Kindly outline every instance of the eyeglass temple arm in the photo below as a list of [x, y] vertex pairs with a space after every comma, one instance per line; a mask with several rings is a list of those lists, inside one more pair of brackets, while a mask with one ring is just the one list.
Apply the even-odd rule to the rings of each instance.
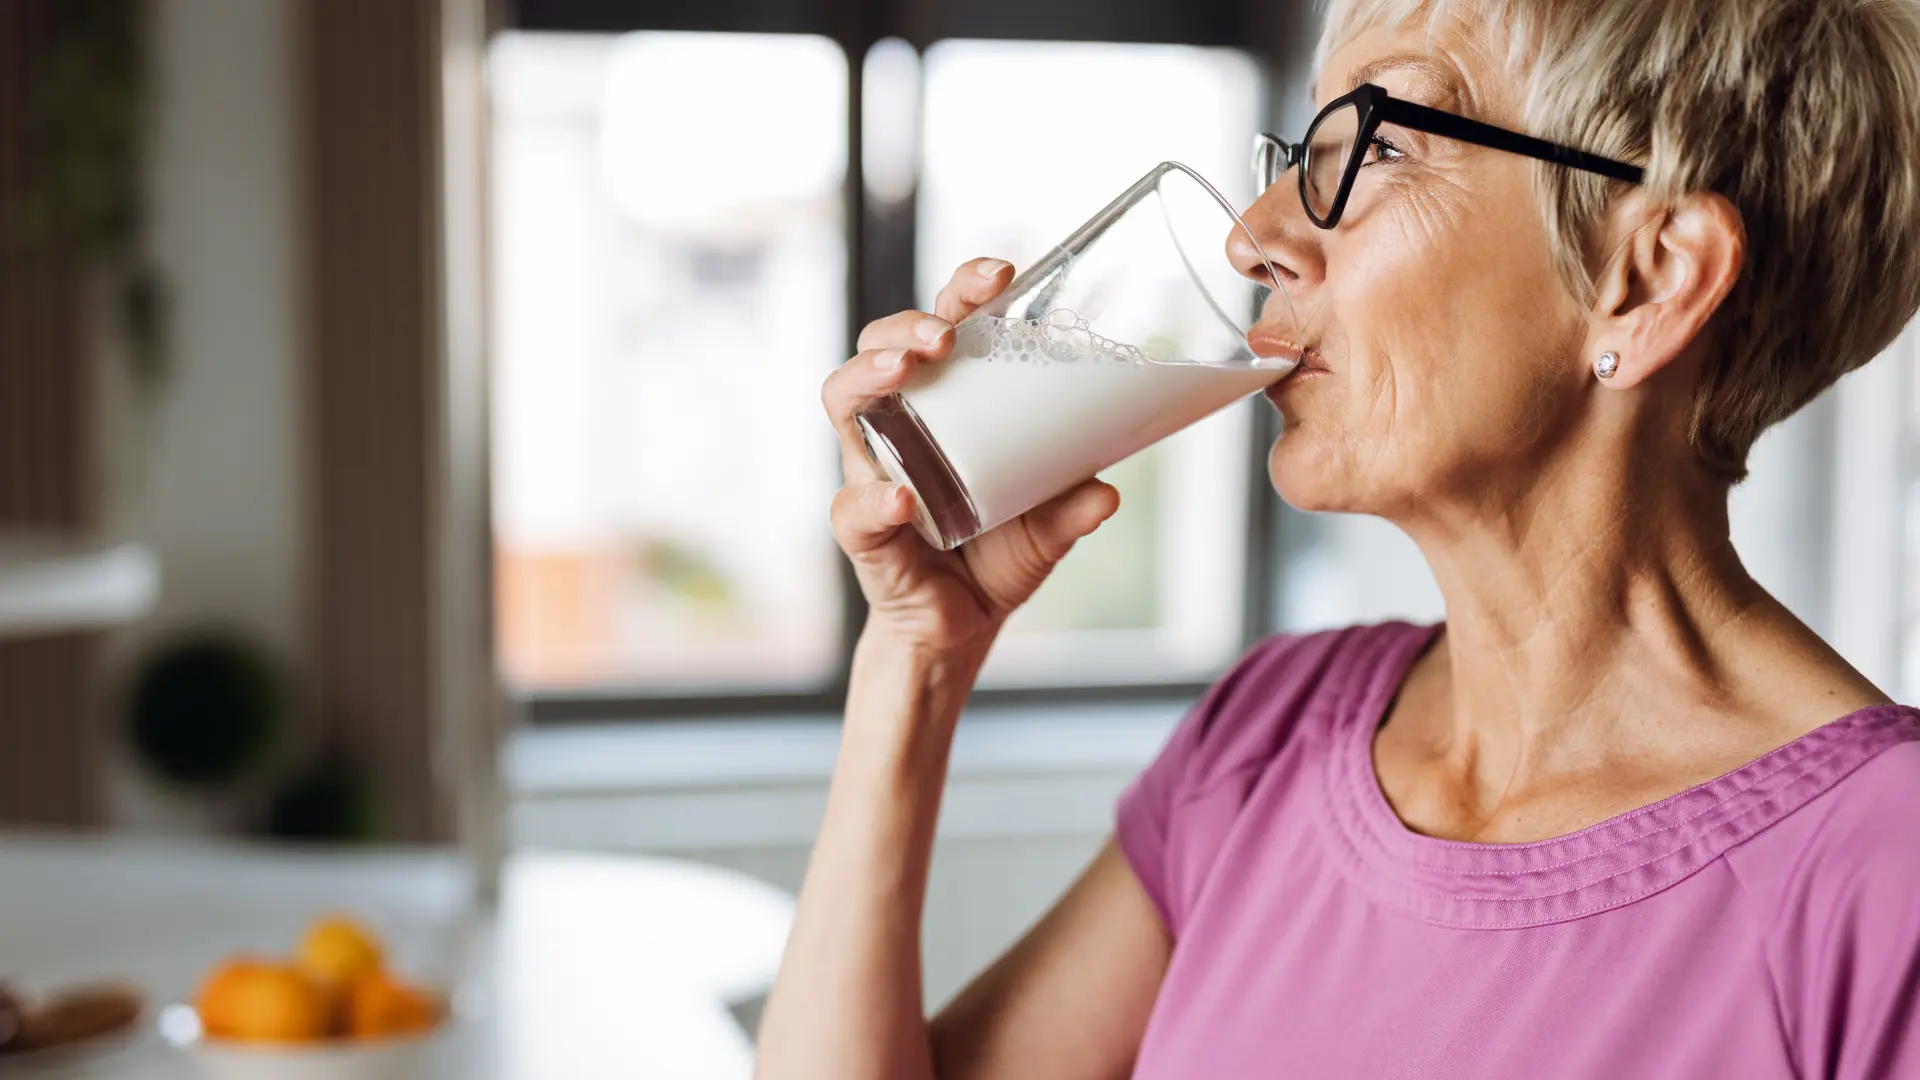
[[1396, 98], [1386, 98], [1378, 103], [1380, 118], [1389, 122], [1449, 138], [1603, 175], [1632, 184], [1641, 184], [1644, 179], [1644, 170], [1635, 166]]

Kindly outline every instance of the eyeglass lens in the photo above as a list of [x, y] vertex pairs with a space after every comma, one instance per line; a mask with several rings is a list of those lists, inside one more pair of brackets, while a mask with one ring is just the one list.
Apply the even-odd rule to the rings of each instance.
[[1337, 198], [1343, 174], [1351, 157], [1359, 126], [1359, 111], [1356, 105], [1348, 105], [1323, 116], [1308, 133], [1304, 158], [1303, 191], [1313, 213], [1322, 219], [1330, 216]]

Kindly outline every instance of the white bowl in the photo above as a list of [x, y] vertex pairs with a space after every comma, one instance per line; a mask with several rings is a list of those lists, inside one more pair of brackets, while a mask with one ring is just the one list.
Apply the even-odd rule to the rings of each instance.
[[439, 1041], [451, 1021], [443, 1020], [433, 1031], [418, 1035], [362, 1041], [336, 1041], [307, 1044], [244, 1043], [206, 1038], [195, 1009], [186, 1005], [173, 1005], [161, 1011], [159, 1025], [162, 1036], [191, 1059], [199, 1075], [207, 1080], [413, 1080], [421, 1075], [427, 1052]]

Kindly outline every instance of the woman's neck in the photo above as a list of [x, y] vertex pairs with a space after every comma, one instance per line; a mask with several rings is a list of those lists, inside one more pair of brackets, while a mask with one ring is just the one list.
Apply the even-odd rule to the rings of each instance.
[[1658, 762], [1725, 758], [1736, 765], [1787, 738], [1796, 718], [1833, 719], [1803, 700], [1781, 701], [1809, 685], [1837, 704], [1879, 696], [1749, 576], [1729, 539], [1726, 485], [1689, 468], [1658, 476], [1541, 465], [1524, 489], [1501, 500], [1482, 483], [1475, 505], [1450, 514], [1430, 512], [1406, 527], [1426, 555], [1446, 602], [1447, 628], [1441, 642], [1409, 681], [1407, 696], [1417, 700], [1414, 739], [1451, 767], [1476, 802], [1630, 754], [1656, 772]]

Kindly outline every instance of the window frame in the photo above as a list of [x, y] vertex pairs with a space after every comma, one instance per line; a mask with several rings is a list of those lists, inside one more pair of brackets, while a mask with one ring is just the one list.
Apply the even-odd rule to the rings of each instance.
[[[1260, 120], [1264, 129], [1272, 126], [1283, 73], [1301, 69], [1302, 58], [1265, 45], [1288, 37], [1266, 5], [1248, 0], [1202, 0], [1174, 6], [1150, 0], [1105, 0], [1094, 6], [1067, 0], [975, 0], [963, 5], [930, 0], [506, 0], [499, 29], [609, 33], [670, 30], [814, 34], [834, 40], [848, 57], [847, 156], [843, 197], [848, 282], [845, 340], [849, 349], [867, 321], [914, 306], [914, 220], [911, 196], [904, 211], [880, 216], [868, 201], [863, 164], [864, 59], [872, 45], [886, 38], [903, 38], [921, 54], [947, 38], [1173, 44], [1233, 48], [1250, 55], [1268, 74], [1269, 95]], [[835, 669], [818, 684], [765, 692], [644, 692], [632, 686], [560, 691], [506, 690], [532, 725], [573, 725], [805, 716], [836, 717], [844, 712], [853, 649], [867, 610], [849, 565], [841, 559], [838, 570], [844, 617]], [[1279, 606], [1277, 565], [1281, 515], [1275, 508], [1264, 462], [1280, 425], [1272, 410], [1256, 409], [1248, 430], [1244, 585], [1238, 644], [1242, 650], [1272, 632]], [[970, 699], [974, 706], [997, 707], [1114, 702], [1189, 702], [1208, 688], [1209, 680], [1182, 679], [1124, 683], [1065, 680], [1051, 684], [977, 688]]]

